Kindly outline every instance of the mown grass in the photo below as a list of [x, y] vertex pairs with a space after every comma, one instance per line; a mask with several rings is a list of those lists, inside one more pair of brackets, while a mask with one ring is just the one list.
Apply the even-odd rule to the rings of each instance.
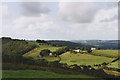
[[65, 74], [58, 74], [51, 72], [46, 71], [34, 70], [3, 70], [2, 73], [2, 78], [95, 78], [95, 77], [82, 74], [77, 75]]
[[93, 66], [95, 64], [102, 64], [104, 62], [111, 62], [111, 61], [115, 59], [113, 58], [109, 58], [101, 56], [96, 56], [88, 54], [82, 54], [78, 53], [76, 54], [68, 52], [65, 53], [61, 55], [60, 54], [61, 61], [59, 62], [63, 63], [67, 63], [69, 65], [75, 64], [82, 65], [89, 65]]
[[117, 58], [118, 56], [118, 54], [119, 50], [93, 50], [91, 54], [101, 56], [110, 57]]

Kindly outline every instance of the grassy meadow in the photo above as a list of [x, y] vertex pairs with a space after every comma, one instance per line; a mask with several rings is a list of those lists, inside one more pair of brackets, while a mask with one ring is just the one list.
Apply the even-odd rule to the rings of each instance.
[[112, 62], [110, 61], [114, 60], [114, 58], [110, 58], [101, 56], [96, 56], [88, 54], [82, 54], [78, 53], [76, 54], [68, 52], [65, 53], [61, 55], [60, 54], [61, 60], [60, 62], [63, 63], [67, 63], [69, 65], [75, 64], [82, 65], [92, 65], [93, 66], [95, 64], [100, 64], [104, 62]]
[[119, 62], [120, 61], [118, 61], [108, 64], [107, 68], [108, 67], [112, 68], [116, 68], [120, 69]]
[[120, 50], [93, 50], [92, 54], [95, 55], [101, 56], [110, 57], [117, 58], [118, 56], [118, 51]]
[[2, 75], [3, 73], [2, 78], [95, 78], [95, 77], [82, 74], [76, 75], [68, 74], [70, 75], [66, 74], [58, 74], [51, 72], [46, 71], [34, 70], [3, 70]]

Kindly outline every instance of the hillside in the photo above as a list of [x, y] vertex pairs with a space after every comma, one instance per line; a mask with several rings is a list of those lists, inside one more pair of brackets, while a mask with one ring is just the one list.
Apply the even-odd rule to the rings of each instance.
[[[23, 55], [25, 57], [31, 57], [35, 59], [39, 59], [39, 57], [38, 57], [41, 51], [41, 50], [48, 49], [53, 52], [54, 51], [55, 51], [60, 48], [62, 47], [57, 47], [46, 44], [42, 44], [44, 45], [38, 45], [38, 47], [30, 51]], [[37, 44], [39, 43], [34, 42]], [[48, 60], [50, 59], [48, 58], [47, 56]], [[52, 58], [53, 60], [53, 57]]]
[[89, 45], [101, 48], [102, 49], [118, 49], [119, 45], [118, 47], [118, 40], [72, 40], [74, 41], [70, 41], [72, 42], [84, 45]]
[[[29, 41], [15, 39], [7, 38], [2, 38], [3, 60], [3, 64], [2, 66], [4, 78], [7, 77], [7, 78], [12, 77], [20, 77], [19, 74], [21, 75], [22, 73], [22, 78], [25, 77], [31, 77], [30, 75], [36, 74], [32, 73], [34, 74], [30, 74], [35, 71], [36, 72], [38, 71], [38, 73], [35, 78], [38, 77], [38, 78], [42, 77], [38, 74], [40, 73], [44, 75], [43, 76], [47, 77], [47, 74], [51, 76], [52, 77], [57, 77], [61, 76], [64, 77], [68, 77], [66, 76], [62, 76], [64, 75], [73, 76], [76, 74], [81, 75], [79, 76], [74, 76], [77, 77], [82, 77], [83, 74], [85, 74], [85, 78], [88, 74], [89, 75], [97, 77], [103, 77], [107, 76], [109, 77], [112, 75], [108, 75], [103, 71], [102, 64], [105, 63], [110, 63], [110, 65], [106, 66], [106, 68], [104, 69], [109, 69], [114, 71], [118, 71], [119, 70], [117, 66], [116, 67], [117, 63], [116, 62], [112, 63], [115, 59], [114, 53], [117, 57], [117, 51], [114, 50], [109, 52], [109, 51], [100, 50], [99, 52], [97, 50], [93, 51], [92, 53], [78, 53], [70, 52], [68, 51], [72, 49], [68, 48], [71, 47], [71, 48], [78, 47], [82, 47], [86, 45], [84, 45], [68, 41], [49, 41], [45, 43], [41, 42]], [[52, 53], [54, 54], [51, 56], [46, 52], [42, 54], [47, 54], [49, 55], [44, 56], [40, 56], [41, 52], [46, 49], [50, 50], [51, 54]], [[28, 70], [26, 71], [19, 71], [17, 70]], [[100, 56], [94, 54], [98, 54], [98, 53], [102, 56]], [[109, 57], [108, 56], [113, 56], [113, 58]], [[87, 45], [87, 49], [89, 47], [91, 47]], [[99, 66], [94, 66], [96, 65], [101, 65]], [[101, 51], [103, 52], [101, 55]], [[63, 47], [61, 46], [65, 46], [65, 47]], [[68, 47], [66, 47], [66, 46], [70, 46]], [[103, 65], [104, 66], [105, 68], [105, 65]], [[42, 39], [41, 41], [43, 41]], [[98, 52], [94, 52], [96, 51]], [[32, 71], [33, 69], [34, 71]], [[27, 72], [27, 76], [26, 74]], [[110, 52], [110, 55], [109, 54]], [[99, 68], [101, 69], [98, 69]], [[42, 70], [44, 71], [41, 71]], [[52, 74], [54, 75], [51, 75]]]
[[31, 50], [35, 48], [36, 46], [36, 44], [31, 43], [24, 40], [13, 39], [9, 38], [2, 38], [2, 52], [3, 56], [8, 55], [13, 55], [17, 54], [22, 55]]
[[111, 61], [115, 59], [113, 58], [109, 58], [101, 56], [96, 56], [89, 54], [82, 54], [78, 53], [76, 54], [68, 52], [65, 53], [61, 55], [60, 54], [61, 62], [66, 63], [69, 65], [77, 64], [78, 65], [89, 65], [94, 66], [94, 64], [102, 64], [104, 62], [111, 62]]
[[88, 48], [93, 47], [93, 46], [81, 44], [82, 43], [77, 44], [79, 43], [76, 43], [68, 41], [56, 40], [50, 40], [47, 42], [60, 46], [67, 46], [71, 48], [79, 47], [83, 47], [86, 46]]

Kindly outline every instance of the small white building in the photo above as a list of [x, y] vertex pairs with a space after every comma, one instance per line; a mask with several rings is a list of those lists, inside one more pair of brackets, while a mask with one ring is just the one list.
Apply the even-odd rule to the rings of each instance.
[[54, 54], [50, 53], [49, 52], [49, 56], [52, 56]]
[[96, 48], [91, 48], [91, 50], [96, 50]]
[[78, 49], [76, 50], [73, 51], [79, 52], [82, 50]]

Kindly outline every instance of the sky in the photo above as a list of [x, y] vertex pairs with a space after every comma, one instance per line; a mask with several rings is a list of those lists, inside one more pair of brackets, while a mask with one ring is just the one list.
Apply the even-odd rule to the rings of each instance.
[[114, 40], [118, 39], [118, 3], [116, 2], [5, 2], [1, 4], [0, 5], [0, 10], [2, 10], [2, 13], [0, 13], [0, 17], [2, 20], [2, 26], [1, 28], [2, 32], [0, 36], [3, 37], [3, 36], [15, 38], [31, 40], [41, 39], [46, 40]]

